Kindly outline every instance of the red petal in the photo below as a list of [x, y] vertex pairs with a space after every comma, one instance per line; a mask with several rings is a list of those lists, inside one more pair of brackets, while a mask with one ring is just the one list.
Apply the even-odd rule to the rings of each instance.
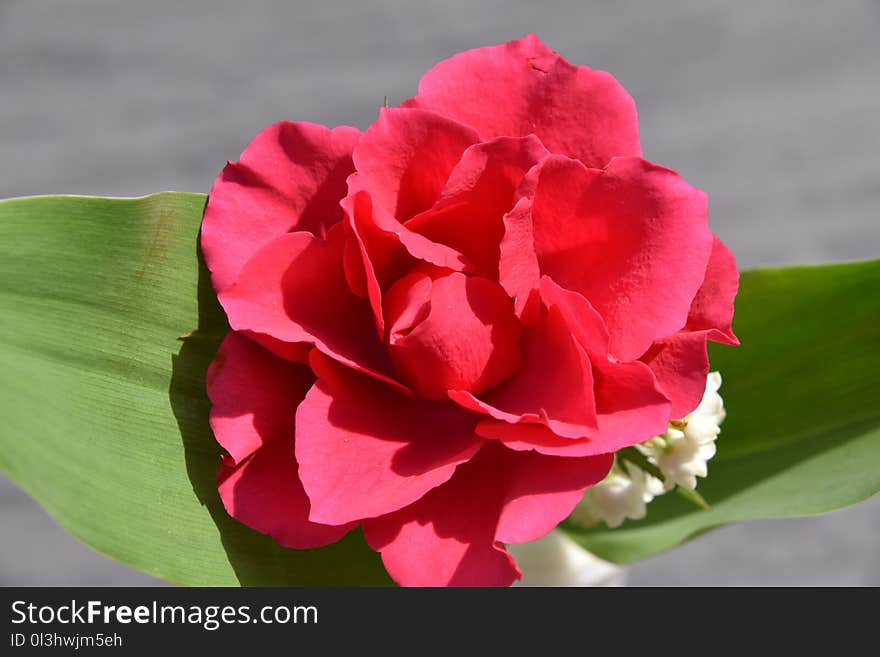
[[707, 225], [706, 195], [690, 186], [674, 172], [637, 158], [615, 158], [605, 170], [589, 169], [577, 161], [553, 155], [543, 161], [532, 207], [535, 248], [542, 273], [566, 288], [581, 293], [603, 317], [609, 333], [611, 354], [624, 361], [639, 358], [655, 340], [673, 334], [685, 325], [690, 305], [703, 281], [714, 239]]
[[510, 212], [503, 217], [504, 234], [500, 244], [499, 282], [514, 300], [516, 313], [526, 325], [533, 325], [539, 318], [539, 305], [538, 286], [540, 279], [540, 269], [534, 245], [532, 222], [531, 199], [522, 197]]
[[297, 464], [294, 457], [294, 446], [292, 435], [289, 440], [276, 440], [266, 444], [235, 468], [225, 464], [218, 478], [218, 489], [227, 512], [242, 523], [258, 531], [269, 535], [282, 546], [298, 549], [307, 549], [319, 547], [338, 541], [356, 525], [351, 523], [338, 526], [331, 526], [314, 523], [309, 520], [309, 501], [297, 476]]
[[571, 334], [588, 355], [592, 366], [596, 404], [597, 429], [589, 432], [587, 436], [575, 440], [557, 435], [545, 426], [536, 424], [511, 424], [489, 419], [480, 422], [476, 430], [479, 435], [500, 440], [511, 449], [520, 451], [533, 450], [543, 454], [574, 457], [596, 455], [615, 451], [651, 438], [665, 431], [670, 417], [670, 403], [660, 390], [650, 369], [642, 362], [621, 363], [608, 358], [608, 336], [601, 317], [580, 294], [558, 287], [551, 279], [544, 277], [540, 285], [541, 295], [546, 306], [551, 307], [559, 314]]
[[306, 232], [289, 233], [277, 238], [258, 252], [243, 269], [236, 284], [218, 294], [233, 329], [250, 333], [259, 341], [263, 335], [271, 337], [264, 345], [271, 349], [280, 341], [284, 343], [310, 342], [323, 352], [350, 366], [396, 385], [390, 360], [376, 332], [369, 303], [353, 294], [346, 281], [343, 268], [344, 225], [340, 224], [331, 230], [325, 242]]
[[673, 415], [671, 403], [659, 389], [657, 381], [649, 368], [641, 362], [621, 363], [602, 362], [594, 365], [597, 429], [584, 438], [574, 439], [559, 436], [542, 424], [512, 424], [491, 419], [480, 421], [475, 432], [481, 436], [500, 440], [511, 449], [520, 451], [533, 450], [542, 454], [575, 457], [589, 456], [613, 452], [645, 441], [666, 431], [669, 420], [681, 416]]
[[606, 453], [603, 447], [589, 438], [572, 439], [559, 436], [546, 426], [541, 424], [520, 423], [514, 424], [489, 418], [479, 421], [475, 432], [482, 437], [499, 440], [509, 449], [522, 452], [532, 451], [547, 455], [577, 457], [601, 454]]
[[590, 436], [593, 446], [591, 450], [578, 453], [583, 455], [614, 451], [643, 441], [665, 432], [668, 422], [672, 417], [669, 399], [663, 393], [650, 369], [641, 362], [619, 362], [609, 356], [610, 339], [602, 318], [586, 299], [578, 293], [563, 289], [550, 279], [545, 277], [541, 280], [540, 291], [545, 304], [558, 309], [572, 333], [589, 356], [592, 364], [596, 402], [598, 431]]
[[463, 52], [434, 66], [421, 80], [418, 95], [403, 105], [433, 110], [476, 129], [484, 141], [499, 136], [523, 136], [535, 133], [551, 152], [565, 154], [581, 160], [591, 166], [603, 167], [613, 156], [641, 156], [635, 102], [626, 91], [610, 74], [571, 64], [545, 46], [534, 34], [505, 44]]
[[585, 489], [605, 478], [613, 462], [613, 454], [605, 454], [583, 458], [564, 458], [504, 450], [505, 456], [505, 493], [495, 535], [496, 540], [507, 543], [517, 543], [535, 540], [547, 534], [569, 515], [582, 498]]
[[207, 372], [207, 393], [211, 402], [210, 423], [216, 439], [229, 453], [235, 462], [240, 462], [264, 444], [273, 440], [293, 440], [295, 410], [316, 378], [308, 367], [283, 360], [238, 333], [230, 332], [224, 339]]
[[599, 430], [592, 439], [606, 451], [615, 451], [650, 439], [666, 431], [669, 420], [676, 417], [669, 400], [650, 369], [641, 362], [617, 363], [602, 361], [594, 366], [595, 391], [597, 402], [597, 415]]
[[734, 334], [731, 327], [734, 311], [734, 299], [738, 291], [739, 275], [734, 257], [731, 252], [716, 235], [713, 240], [713, 247], [706, 271], [703, 283], [692, 302], [685, 331], [708, 331], [709, 339], [731, 345], [738, 345], [739, 341]]
[[504, 233], [502, 217], [513, 206], [515, 193], [527, 171], [549, 153], [534, 135], [523, 138], [501, 138], [472, 146], [466, 150], [452, 172], [436, 204], [430, 209], [407, 221], [407, 228], [423, 235], [436, 242], [448, 245], [464, 255], [476, 273], [492, 280], [498, 280], [499, 243]]
[[348, 127], [330, 129], [316, 124], [281, 122], [266, 128], [246, 148], [238, 162], [230, 162], [216, 180], [209, 196], [201, 232], [201, 244], [216, 290], [221, 290], [232, 284], [243, 266], [257, 250], [278, 236], [294, 231], [307, 231], [323, 238], [331, 226], [343, 218], [339, 203], [346, 191], [346, 178], [353, 172], [352, 151], [360, 136], [359, 130]]
[[410, 504], [450, 478], [457, 464], [467, 461], [483, 443], [473, 432], [476, 418], [449, 403], [442, 404], [408, 399], [383, 384], [341, 366], [313, 351], [312, 365], [319, 378], [297, 410], [296, 458], [300, 465], [300, 477], [312, 503], [311, 520], [335, 524], [385, 514]]
[[382, 290], [387, 286], [421, 261], [443, 268], [457, 271], [465, 268], [465, 261], [462, 255], [450, 247], [436, 243], [417, 233], [411, 231], [393, 217], [373, 205], [371, 197], [367, 192], [360, 189], [364, 181], [356, 175], [350, 178], [350, 194], [343, 202], [356, 242], [359, 257], [348, 256], [346, 264], [346, 275], [353, 290], [359, 290], [362, 281], [373, 310], [379, 334], [384, 336], [385, 326], [382, 310]]
[[532, 540], [545, 534], [568, 515], [581, 498], [585, 488], [604, 477], [611, 463], [610, 455], [587, 459], [565, 459], [517, 453], [495, 446], [487, 446], [470, 462], [459, 467], [452, 479], [412, 505], [392, 514], [364, 522], [365, 536], [370, 546], [381, 552], [386, 569], [398, 583], [408, 586], [507, 586], [521, 576], [516, 564], [500, 543]]
[[390, 355], [400, 376], [421, 398], [446, 401], [448, 390], [464, 390], [477, 394], [495, 387], [518, 369], [522, 359], [520, 346], [521, 326], [514, 314], [510, 299], [499, 285], [487, 279], [455, 272], [434, 277], [416, 274], [401, 279], [389, 290], [386, 316], [392, 325], [388, 340]]
[[455, 165], [467, 147], [479, 141], [477, 134], [470, 128], [432, 112], [410, 109], [385, 109], [381, 111], [378, 118], [363, 135], [354, 152], [354, 161], [364, 189], [369, 190], [375, 205], [402, 222], [433, 205]]
[[397, 583], [403, 586], [508, 586], [522, 576], [513, 558], [494, 538], [499, 512], [498, 494], [481, 478], [484, 473], [493, 474], [490, 469], [476, 466], [473, 462], [460, 466], [450, 482], [432, 491], [414, 504], [394, 513], [363, 522], [364, 534], [370, 546], [381, 554], [386, 570]]
[[709, 365], [706, 347], [707, 332], [684, 333], [656, 342], [641, 360], [647, 364], [653, 372], [661, 388], [672, 403], [670, 414], [672, 420], [682, 418], [698, 406], [705, 391]]
[[582, 347], [576, 342], [557, 309], [551, 308], [534, 328], [525, 331], [523, 340], [524, 362], [519, 372], [505, 384], [479, 398], [466, 391], [459, 390], [451, 391], [448, 396], [464, 407], [510, 423], [524, 422], [545, 424], [560, 436], [573, 438], [589, 435], [597, 428], [590, 361]]
[[683, 331], [654, 343], [640, 359], [650, 367], [663, 391], [672, 402], [671, 416], [675, 419], [682, 418], [696, 408], [704, 394], [709, 365], [706, 344], [707, 339], [730, 345], [738, 345], [739, 341], [733, 332], [731, 326], [739, 278], [733, 254], [718, 238], [714, 236], [712, 253], [706, 271], [704, 280], [691, 306], [686, 326]]

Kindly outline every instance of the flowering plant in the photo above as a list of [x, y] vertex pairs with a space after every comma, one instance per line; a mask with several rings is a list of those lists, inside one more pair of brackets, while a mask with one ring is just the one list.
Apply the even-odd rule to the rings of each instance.
[[[311, 548], [334, 542], [358, 524], [394, 579], [402, 584], [509, 584], [521, 574], [503, 544], [536, 540], [568, 516], [588, 488], [607, 476], [614, 453], [665, 434], [666, 442], [653, 458], [674, 485], [686, 469], [705, 475], [706, 430], [666, 427], [694, 410], [703, 394], [708, 369], [706, 338], [737, 344], [730, 326], [738, 276], [731, 252], [708, 230], [706, 197], [671, 171], [641, 158], [633, 101], [612, 76], [568, 63], [532, 36], [503, 45], [469, 51], [439, 64], [422, 79], [417, 96], [381, 114], [366, 131], [286, 122], [269, 127], [218, 178], [208, 198], [201, 243], [215, 289], [234, 330], [224, 341], [207, 380], [215, 435], [228, 452], [219, 489], [229, 513], [291, 548]], [[606, 501], [624, 477], [651, 477], [630, 462], [586, 502], [589, 510], [619, 522]]]
[[[567, 62], [532, 35], [509, 43], [460, 53], [429, 70], [412, 99], [388, 108], [365, 130], [284, 122], [268, 127], [222, 171], [208, 197], [173, 193], [131, 200], [48, 197], [0, 202], [0, 230], [16, 230], [15, 257], [3, 259], [3, 279], [43, 300], [31, 309], [7, 306], [13, 331], [0, 333], [1, 356], [16, 385], [5, 386], [8, 426], [0, 435], [0, 463], [87, 543], [149, 572], [184, 583], [369, 583], [393, 580], [404, 585], [508, 585], [522, 575], [506, 545], [536, 540], [558, 526], [594, 553], [619, 562], [644, 557], [727, 521], [830, 510], [863, 499], [880, 488], [876, 457], [880, 412], [863, 410], [861, 388], [876, 361], [876, 299], [859, 293], [880, 277], [877, 263], [745, 273], [741, 284], [732, 252], [709, 229], [706, 196], [672, 171], [642, 158], [634, 100], [612, 76]], [[776, 383], [800, 376], [803, 344], [828, 350], [807, 375], [813, 382], [848, 377], [856, 394], [828, 393], [834, 412], [817, 412], [810, 385], [771, 400]], [[832, 301], [849, 340], [829, 339], [822, 310]], [[725, 413], [719, 370], [731, 415], [711, 476], [704, 483]], [[41, 417], [31, 411], [47, 389], [57, 405]], [[36, 273], [45, 270], [66, 283], [59, 294]], [[712, 352], [712, 373], [706, 341], [735, 345], [744, 347]], [[107, 522], [90, 521], [96, 507]], [[195, 258], [198, 241], [207, 269]], [[731, 326], [737, 297], [737, 335]]]

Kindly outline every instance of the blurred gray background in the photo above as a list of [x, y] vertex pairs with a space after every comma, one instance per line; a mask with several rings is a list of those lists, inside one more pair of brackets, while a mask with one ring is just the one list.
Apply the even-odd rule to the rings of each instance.
[[[55, 193], [131, 196], [167, 189], [206, 192], [227, 158], [232, 160], [261, 128], [282, 118], [367, 127], [387, 94], [392, 105], [415, 93], [419, 76], [435, 62], [463, 49], [505, 41], [532, 31], [573, 62], [611, 71], [638, 101], [645, 157], [674, 168], [710, 194], [712, 225], [745, 266], [878, 257], [880, 249], [880, 0], [675, 1], [405, 0], [292, 1], [162, 0], [0, 0], [0, 197]], [[856, 507], [818, 518], [754, 522], [723, 529], [632, 568], [630, 582], [645, 585], [880, 585], [880, 496]], [[132, 585], [158, 582], [98, 555], [68, 536], [24, 493], [0, 475], [0, 585]]]

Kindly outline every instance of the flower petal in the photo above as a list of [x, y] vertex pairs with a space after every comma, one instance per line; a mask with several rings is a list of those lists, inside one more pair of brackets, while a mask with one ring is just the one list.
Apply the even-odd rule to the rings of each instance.
[[560, 437], [545, 425], [528, 423], [510, 423], [490, 418], [479, 421], [476, 430], [477, 434], [486, 438], [500, 440], [507, 448], [517, 451], [532, 451], [547, 455], [577, 457], [593, 455], [605, 453], [604, 449], [590, 438], [573, 439]]
[[704, 394], [709, 367], [706, 345], [707, 331], [683, 332], [655, 343], [641, 359], [652, 371], [664, 393], [672, 402], [670, 413], [671, 419], [680, 419], [696, 408]]
[[402, 222], [416, 214], [431, 207], [437, 199], [453, 168], [467, 147], [479, 141], [478, 135], [470, 128], [433, 112], [415, 109], [383, 108], [377, 120], [363, 135], [354, 152], [353, 158], [364, 189], [369, 190], [375, 205]]
[[540, 293], [545, 307], [553, 309], [577, 343], [588, 355], [592, 373], [596, 408], [596, 428], [575, 439], [558, 435], [546, 426], [539, 424], [501, 422], [496, 419], [484, 419], [477, 425], [477, 433], [483, 437], [501, 440], [510, 449], [521, 451], [532, 450], [543, 454], [576, 457], [604, 454], [644, 441], [665, 431], [670, 415], [670, 402], [659, 388], [651, 369], [641, 362], [621, 363], [609, 357], [608, 350], [609, 338], [601, 317], [580, 294], [562, 288], [545, 275], [540, 282]]
[[581, 293], [603, 317], [609, 333], [610, 352], [620, 360], [636, 360], [655, 341], [683, 329], [692, 302], [703, 281], [712, 248], [713, 237], [707, 226], [706, 194], [689, 185], [674, 172], [638, 158], [614, 158], [605, 170], [589, 169], [577, 161], [553, 155], [543, 161], [532, 205], [534, 243], [541, 271], [562, 286]]
[[640, 359], [650, 367], [664, 393], [672, 402], [671, 415], [672, 419], [680, 419], [695, 409], [702, 397], [709, 365], [706, 343], [707, 339], [730, 345], [738, 345], [739, 341], [733, 332], [731, 326], [734, 309], [734, 300], [738, 287], [738, 272], [733, 254], [718, 238], [714, 236], [712, 253], [705, 274], [705, 278], [691, 306], [686, 325], [683, 331], [655, 342]]
[[592, 366], [596, 404], [598, 431], [590, 436], [594, 451], [580, 451], [582, 455], [614, 451], [649, 439], [665, 431], [669, 420], [673, 418], [669, 399], [657, 382], [650, 368], [640, 361], [620, 362], [609, 355], [610, 339], [602, 317], [582, 295], [562, 288], [548, 277], [543, 277], [540, 284], [541, 297], [546, 305], [558, 309], [570, 331], [589, 356]]
[[716, 235], [713, 240], [713, 246], [703, 282], [692, 302], [685, 331], [708, 331], [708, 339], [734, 346], [740, 344], [731, 327], [734, 311], [734, 299], [738, 290], [739, 276], [734, 256]]
[[388, 349], [398, 373], [421, 398], [446, 401], [448, 389], [465, 390], [477, 394], [495, 387], [518, 369], [523, 358], [519, 343], [522, 329], [514, 314], [510, 299], [498, 284], [485, 278], [453, 272], [433, 277], [416, 273], [400, 280], [389, 290], [386, 316], [393, 325], [388, 337]]
[[449, 403], [441, 404], [405, 398], [388, 386], [350, 370], [313, 351], [312, 365], [319, 378], [297, 410], [296, 458], [300, 465], [300, 477], [312, 503], [311, 520], [318, 522], [337, 524], [392, 512], [417, 500], [430, 490], [448, 480], [458, 464], [468, 460], [485, 442], [474, 434], [475, 417]]
[[535, 251], [532, 224], [531, 199], [521, 197], [511, 211], [503, 216], [504, 234], [499, 247], [499, 282], [514, 301], [515, 311], [525, 325], [532, 325], [537, 321], [539, 310], [538, 283], [540, 279], [540, 268]]
[[550, 308], [536, 326], [525, 331], [523, 341], [524, 360], [521, 369], [509, 381], [480, 397], [463, 390], [450, 391], [448, 396], [465, 408], [511, 423], [527, 422], [544, 424], [560, 436], [575, 438], [588, 435], [597, 429], [591, 365], [586, 353], [574, 339], [557, 309]]
[[373, 310], [379, 335], [384, 337], [385, 323], [382, 311], [382, 301], [383, 289], [421, 262], [456, 271], [466, 269], [466, 261], [462, 255], [448, 246], [434, 242], [423, 236], [410, 230], [393, 217], [375, 206], [369, 193], [361, 189], [364, 181], [360, 176], [355, 175], [350, 178], [350, 194], [342, 203], [347, 215], [357, 248], [356, 258], [349, 255], [346, 259], [346, 276], [351, 288], [356, 291], [363, 285]]
[[496, 540], [506, 543], [518, 543], [536, 540], [552, 530], [569, 515], [582, 498], [585, 490], [605, 477], [613, 462], [613, 454], [604, 454], [582, 458], [565, 458], [505, 450], [503, 469], [506, 482], [505, 491], [495, 536]]
[[386, 569], [398, 583], [408, 586], [507, 586], [522, 575], [501, 543], [533, 540], [547, 533], [568, 515], [583, 495], [584, 489], [604, 477], [611, 463], [611, 455], [586, 459], [565, 459], [513, 452], [497, 445], [488, 445], [469, 462], [460, 466], [450, 481], [432, 491], [416, 503], [392, 514], [364, 522], [365, 536], [371, 547], [381, 552]]
[[297, 549], [307, 549], [319, 547], [338, 541], [356, 525], [352, 523], [335, 526], [322, 525], [309, 520], [310, 504], [297, 475], [297, 464], [294, 457], [294, 445], [292, 436], [287, 440], [274, 440], [264, 445], [239, 465], [225, 463], [218, 478], [218, 489], [227, 512], [242, 523], [258, 531], [269, 535], [282, 546]]
[[513, 206], [516, 191], [526, 173], [549, 153], [534, 135], [521, 138], [503, 137], [469, 147], [453, 170], [436, 204], [408, 221], [407, 228], [423, 235], [436, 242], [448, 245], [464, 255], [475, 273], [493, 280], [498, 280], [499, 244], [504, 233], [503, 216]]
[[595, 391], [597, 402], [597, 417], [599, 428], [592, 441], [607, 451], [615, 451], [644, 441], [665, 432], [669, 420], [676, 417], [669, 399], [650, 368], [641, 362], [617, 363], [602, 361], [594, 366]]
[[397, 512], [363, 522], [364, 535], [370, 547], [381, 553], [386, 570], [397, 583], [404, 586], [508, 586], [522, 576], [512, 556], [494, 538], [500, 507], [497, 472], [475, 460], [459, 467], [451, 481], [433, 490], [413, 504]]
[[212, 403], [210, 422], [217, 440], [231, 455], [224, 458], [218, 481], [218, 491], [229, 514], [256, 530], [270, 535], [283, 546], [301, 549], [318, 547], [337, 541], [355, 525], [329, 526], [308, 521], [309, 502], [298, 479], [296, 462], [294, 458], [295, 410], [314, 381], [314, 376], [308, 367], [280, 359], [240, 334], [232, 332], [226, 336], [207, 374], [207, 391]]
[[239, 333], [230, 332], [224, 339], [207, 372], [207, 393], [212, 405], [210, 413], [210, 424], [216, 438], [236, 463], [241, 462], [264, 444], [275, 439], [293, 441], [295, 410], [316, 378], [308, 367], [279, 358]]
[[523, 423], [513, 424], [492, 419], [484, 419], [477, 425], [476, 433], [483, 437], [501, 440], [507, 448], [519, 451], [533, 450], [541, 454], [574, 457], [591, 456], [615, 451], [637, 444], [661, 434], [666, 430], [669, 420], [680, 416], [674, 415], [670, 401], [662, 393], [651, 370], [642, 362], [594, 364], [595, 391], [598, 429], [583, 438], [573, 439], [559, 436], [545, 425]]
[[360, 136], [359, 130], [345, 126], [332, 129], [305, 122], [281, 122], [264, 129], [245, 149], [238, 162], [230, 162], [214, 183], [206, 206], [201, 235], [202, 247], [215, 289], [222, 290], [234, 283], [240, 270], [255, 252], [276, 237], [292, 231], [306, 231], [323, 238], [331, 226], [343, 218], [339, 203], [346, 191], [346, 179], [353, 171], [352, 152]]
[[551, 152], [565, 154], [581, 160], [589, 166], [603, 167], [613, 156], [641, 156], [635, 102], [611, 74], [571, 64], [547, 47], [533, 34], [523, 38], [496, 46], [474, 49], [456, 55], [435, 65], [421, 80], [417, 96], [405, 102], [403, 106], [433, 110], [476, 129], [484, 141], [500, 136], [523, 136], [534, 133]]
[[329, 233], [325, 241], [305, 232], [288, 233], [277, 238], [260, 250], [243, 269], [234, 285], [218, 294], [233, 329], [247, 333], [283, 357], [276, 347], [278, 343], [310, 342], [327, 355], [361, 371], [398, 386], [393, 376], [393, 367], [375, 329], [369, 302], [354, 295], [348, 286], [343, 269], [344, 225], [339, 223]]

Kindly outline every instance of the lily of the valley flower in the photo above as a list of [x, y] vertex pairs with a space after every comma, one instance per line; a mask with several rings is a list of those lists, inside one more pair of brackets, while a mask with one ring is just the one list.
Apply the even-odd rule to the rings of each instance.
[[642, 519], [646, 514], [646, 504], [658, 496], [678, 486], [694, 490], [697, 484], [697, 477], [706, 477], [708, 473], [707, 463], [716, 453], [715, 441], [720, 432], [720, 426], [726, 415], [722, 399], [718, 391], [721, 385], [720, 372], [711, 372], [708, 376], [704, 396], [696, 409], [682, 419], [671, 422], [666, 433], [636, 447], [664, 476], [663, 482], [630, 462], [618, 459], [607, 477], [600, 483], [587, 490], [582, 500], [570, 517], [571, 522], [584, 526], [592, 526], [603, 520], [609, 528], [617, 527], [626, 519]]
[[646, 505], [655, 497], [665, 492], [662, 482], [628, 462], [618, 460], [604, 480], [587, 490], [582, 501], [575, 509], [570, 518], [576, 524], [589, 527], [603, 521], [611, 528], [620, 526], [625, 519], [640, 519], [646, 516]]
[[664, 476], [666, 490], [670, 490], [677, 485], [693, 490], [697, 487], [696, 477], [706, 477], [708, 473], [708, 462], [716, 453], [715, 441], [720, 432], [720, 426], [726, 415], [722, 399], [718, 391], [721, 384], [721, 376], [719, 372], [712, 372], [708, 375], [706, 390], [700, 403], [694, 411], [681, 420], [671, 423], [667, 433], [651, 441], [642, 448], [643, 453], [658, 466]]

